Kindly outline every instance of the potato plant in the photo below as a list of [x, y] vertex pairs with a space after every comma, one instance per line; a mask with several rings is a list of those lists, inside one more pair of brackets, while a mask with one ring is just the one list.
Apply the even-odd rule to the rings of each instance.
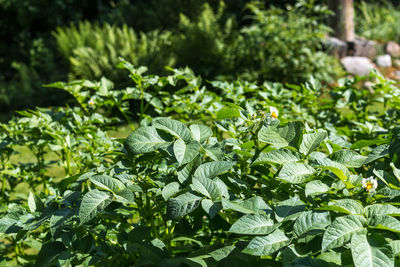
[[[63, 109], [26, 111], [2, 127], [0, 148], [1, 154], [2, 196], [0, 226], [0, 263], [7, 264], [49, 266], [99, 266], [110, 265], [133, 266], [261, 266], [396, 266], [400, 263], [399, 220], [400, 165], [399, 88], [375, 72], [369, 77], [339, 80], [337, 87], [327, 90], [315, 78], [302, 85], [267, 83], [261, 85], [240, 81], [230, 83], [221, 81], [204, 82], [189, 70], [175, 70], [168, 76], [145, 75], [144, 68], [136, 68], [123, 60], [119, 66], [128, 70], [134, 86], [117, 90], [105, 77], [100, 82], [80, 81], [52, 84], [69, 92], [77, 99], [76, 107]], [[11, 161], [16, 145], [28, 147], [38, 159], [26, 166]], [[126, 139], [111, 139], [106, 131], [122, 120], [131, 125], [132, 131]], [[44, 157], [50, 150], [58, 155], [57, 163], [63, 166], [65, 175], [62, 179], [49, 176], [46, 170], [52, 163]], [[374, 81], [374, 93], [359, 90], [358, 83], [368, 78]], [[24, 182], [31, 192], [23, 196], [15, 188]]]

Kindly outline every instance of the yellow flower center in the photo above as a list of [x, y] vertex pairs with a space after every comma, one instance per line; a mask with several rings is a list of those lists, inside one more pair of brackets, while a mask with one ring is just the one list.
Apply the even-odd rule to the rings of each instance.
[[276, 119], [277, 117], [278, 119], [278, 116], [276, 112], [274, 112], [276, 111], [272, 112], [271, 117]]
[[371, 182], [367, 182], [366, 186], [366, 190], [368, 190], [368, 191], [372, 189], [373, 188], [373, 184]]

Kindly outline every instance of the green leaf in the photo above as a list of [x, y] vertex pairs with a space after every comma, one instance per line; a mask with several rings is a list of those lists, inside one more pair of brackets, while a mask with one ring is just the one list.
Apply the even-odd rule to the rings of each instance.
[[380, 158], [387, 156], [389, 153], [389, 146], [386, 144], [382, 145], [381, 145], [373, 149], [370, 154], [369, 154], [367, 159], [365, 160], [364, 164], [368, 164]]
[[166, 200], [167, 200], [174, 195], [180, 191], [180, 186], [178, 182], [172, 182], [168, 184], [162, 189], [162, 195], [165, 201]]
[[329, 212], [307, 211], [308, 212], [303, 212], [296, 220], [293, 226], [293, 230], [294, 234], [298, 237], [300, 237], [308, 232], [312, 230], [316, 230], [325, 229], [331, 223], [330, 216]]
[[170, 145], [170, 143], [161, 138], [157, 132], [156, 128], [152, 127], [144, 126], [139, 128], [129, 135], [125, 141], [124, 146], [127, 151], [132, 154], [137, 154], [146, 153], [150, 152], [155, 151], [161, 148], [165, 148]]
[[351, 199], [338, 199], [328, 203], [328, 204], [330, 208], [327, 209], [347, 214], [361, 215], [365, 213], [363, 205], [359, 202], [355, 200]]
[[350, 188], [355, 187], [350, 183], [348, 182], [348, 178], [350, 175], [350, 171], [343, 165], [339, 163], [333, 161], [327, 158], [323, 159], [318, 160], [319, 168], [325, 169], [330, 171], [336, 175], [340, 180]]
[[180, 168], [177, 173], [178, 179], [181, 184], [184, 184], [190, 181], [187, 180], [190, 178], [191, 174], [193, 174], [195, 170], [199, 166], [201, 162], [200, 157], [197, 157], [192, 161], [187, 164], [183, 167]]
[[53, 237], [60, 231], [68, 220], [73, 214], [73, 210], [65, 207], [58, 210], [50, 217], [50, 230], [51, 234]]
[[219, 188], [214, 181], [208, 178], [204, 177], [198, 177], [194, 176], [192, 180], [192, 184], [194, 189], [198, 192], [211, 199], [215, 201], [221, 198], [222, 194]]
[[198, 124], [194, 124], [189, 126], [192, 138], [197, 141], [201, 143], [205, 142], [207, 139], [213, 135], [212, 130], [208, 127], [204, 125]]
[[201, 177], [208, 178], [212, 178], [225, 172], [231, 169], [236, 163], [237, 162], [221, 161], [211, 161], [213, 162], [208, 162], [203, 164], [198, 167], [194, 173], [194, 177], [198, 178]]
[[262, 142], [273, 145], [274, 147], [279, 148], [288, 146], [289, 144], [288, 140], [281, 136], [278, 131], [277, 128], [273, 127], [269, 126], [271, 127], [264, 127], [259, 131], [258, 136], [259, 140]]
[[391, 249], [390, 245], [380, 236], [374, 235], [367, 236], [366, 230], [358, 233], [354, 234], [351, 240], [351, 249], [353, 260], [355, 266], [370, 267], [394, 267], [394, 256]]
[[340, 163], [347, 167], [351, 168], [352, 167], [357, 168], [361, 167], [367, 158], [366, 156], [363, 156], [354, 151], [346, 149], [345, 149], [334, 152], [331, 156], [332, 160], [336, 162]]
[[291, 198], [284, 201], [279, 202], [276, 206], [275, 209], [276, 218], [278, 222], [291, 220], [295, 220], [300, 214], [300, 213], [304, 211], [306, 206], [299, 198], [300, 197], [296, 196]]
[[296, 184], [304, 183], [310, 176], [316, 172], [316, 170], [309, 165], [304, 163], [286, 163], [282, 168], [278, 175], [279, 179], [289, 183]]
[[54, 242], [45, 243], [42, 247], [36, 259], [35, 266], [52, 266], [57, 257], [64, 251], [66, 251], [66, 247], [65, 246], [62, 242], [58, 241], [54, 241]]
[[366, 207], [365, 209], [367, 217], [371, 217], [381, 215], [400, 215], [400, 209], [392, 205], [388, 204], [374, 204]]
[[400, 222], [396, 218], [386, 215], [376, 215], [369, 219], [368, 222], [369, 226], [373, 227], [373, 228], [386, 230], [394, 232], [400, 233]]
[[366, 222], [365, 218], [359, 215], [348, 215], [336, 218], [330, 226], [328, 227], [323, 236], [322, 243], [322, 253], [331, 248], [340, 247], [347, 243], [355, 233], [363, 229]]
[[254, 162], [253, 165], [269, 163], [281, 164], [282, 165], [291, 162], [296, 162], [300, 160], [301, 158], [300, 154], [290, 149], [286, 148], [283, 148], [275, 150], [265, 153], [261, 154]]
[[225, 258], [229, 256], [229, 255], [235, 248], [235, 246], [225, 246], [221, 248], [213, 251], [208, 254], [215, 260], [218, 261], [220, 261]]
[[319, 147], [322, 142], [328, 137], [327, 132], [323, 130], [320, 130], [313, 133], [308, 134], [304, 134], [300, 146], [299, 150], [301, 154], [307, 155], [318, 147]]
[[223, 198], [222, 201], [223, 209], [226, 210], [233, 210], [246, 214], [250, 214], [263, 213], [263, 214], [272, 212], [272, 210], [265, 202], [261, 197], [257, 196], [244, 200], [230, 201], [228, 200]]
[[304, 128], [304, 124], [302, 122], [298, 121], [293, 121], [291, 122], [290, 122], [284, 126], [280, 127], [279, 126], [277, 130], [279, 134], [279, 135], [289, 142], [289, 146], [297, 148]]
[[84, 195], [80, 206], [79, 213], [80, 224], [83, 224], [87, 222], [93, 218], [100, 212], [112, 202], [112, 196], [107, 193], [103, 191], [101, 191], [97, 189], [93, 189]]
[[241, 117], [240, 110], [235, 108], [226, 107], [222, 107], [217, 113], [217, 120], [229, 119], [234, 118], [239, 118]]
[[115, 193], [114, 192], [115, 201], [118, 202], [125, 204], [133, 204], [135, 200], [135, 197], [132, 191], [133, 189], [135, 193], [136, 192], [136, 188], [133, 187], [135, 186], [131, 186], [123, 189]]
[[44, 209], [44, 206], [40, 198], [40, 197], [35, 194], [33, 194], [30, 190], [28, 198], [28, 204], [29, 210], [33, 213], [37, 211], [40, 211]]
[[125, 188], [125, 185], [119, 180], [106, 175], [94, 175], [96, 176], [92, 176], [89, 178], [91, 182], [100, 188], [105, 190], [110, 191], [114, 193], [119, 191]]
[[222, 208], [222, 203], [220, 202], [214, 202], [211, 200], [207, 199], [203, 199], [201, 203], [203, 210], [209, 215], [211, 219], [215, 217], [219, 212]]
[[164, 118], [160, 118], [153, 121], [153, 126], [159, 129], [162, 129], [179, 138], [186, 142], [192, 141], [191, 140], [191, 134], [189, 130], [186, 126], [186, 125], [176, 120]]
[[272, 254], [282, 248], [287, 246], [290, 242], [289, 238], [285, 235], [286, 234], [282, 231], [278, 229], [266, 236], [258, 236], [252, 239], [245, 249], [241, 252], [256, 256], [268, 256]]
[[319, 180], [313, 180], [309, 182], [308, 182], [305, 187], [305, 192], [306, 196], [309, 196], [320, 195], [329, 191], [330, 189], [328, 186]]
[[238, 219], [231, 227], [228, 232], [248, 235], [264, 235], [268, 234], [274, 230], [275, 226], [274, 221], [264, 214], [247, 214]]
[[392, 240], [391, 243], [392, 250], [394, 255], [397, 256], [399, 256], [400, 252], [400, 240]]
[[193, 211], [199, 206], [201, 199], [201, 197], [195, 195], [189, 192], [188, 192], [174, 198], [170, 198], [168, 201], [167, 206], [167, 217], [168, 219], [172, 219], [186, 215]]
[[173, 149], [175, 157], [180, 165], [182, 165], [192, 161], [199, 153], [200, 147], [200, 143], [196, 141], [190, 141], [187, 145], [183, 140], [179, 139], [174, 142]]

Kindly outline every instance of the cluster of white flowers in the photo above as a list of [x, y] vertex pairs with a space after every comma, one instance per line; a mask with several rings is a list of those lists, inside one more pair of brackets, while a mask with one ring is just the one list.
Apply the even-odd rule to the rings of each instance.
[[378, 183], [376, 179], [374, 179], [371, 175], [371, 177], [364, 179], [362, 179], [362, 185], [366, 190], [370, 192], [374, 192], [376, 189], [378, 185]]

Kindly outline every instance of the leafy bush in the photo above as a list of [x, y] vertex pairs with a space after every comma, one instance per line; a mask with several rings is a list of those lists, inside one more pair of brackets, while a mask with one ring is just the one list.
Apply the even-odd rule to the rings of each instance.
[[[251, 76], [264, 80], [293, 82], [306, 81], [311, 74], [319, 80], [329, 81], [340, 72], [340, 67], [336, 59], [328, 55], [321, 51], [321, 40], [330, 30], [328, 27], [318, 22], [318, 16], [310, 16], [310, 10], [301, 6], [296, 6], [286, 11], [274, 8], [264, 10], [253, 4], [249, 6], [254, 14], [254, 22], [248, 27], [243, 29], [243, 39], [246, 40], [247, 51], [247, 56], [239, 66]], [[317, 12], [327, 12], [323, 9]]]
[[357, 7], [356, 26], [356, 30], [358, 34], [368, 39], [374, 40], [378, 40], [383, 42], [392, 41], [400, 42], [400, 30], [398, 26], [398, 22], [400, 18], [400, 10], [391, 3], [384, 1], [380, 1], [380, 3], [367, 3], [363, 1]]
[[161, 72], [165, 66], [172, 64], [172, 58], [169, 52], [171, 46], [170, 39], [170, 33], [166, 32], [161, 33], [157, 31], [151, 32], [146, 34], [142, 33], [138, 34], [132, 29], [125, 25], [121, 27], [111, 26], [107, 24], [100, 26], [86, 22], [81, 22], [78, 27], [72, 25], [68, 28], [58, 28], [56, 33], [54, 34], [60, 51], [65, 59], [69, 60], [71, 69], [70, 76], [72, 79], [77, 78], [98, 79], [105, 75], [110, 78], [116, 81], [121, 81], [121, 72], [114, 67], [119, 61], [119, 57], [124, 57], [128, 59], [135, 65], [148, 65], [152, 72]]
[[225, 9], [223, 2], [220, 2], [219, 9], [215, 13], [208, 4], [204, 4], [202, 11], [197, 19], [191, 20], [181, 13], [180, 21], [176, 38], [173, 42], [177, 59], [178, 66], [188, 66], [194, 69], [194, 71], [206, 77], [212, 78], [221, 75], [231, 75], [236, 72], [238, 65], [238, 60], [246, 50], [243, 37], [239, 33], [237, 25], [233, 17], [227, 19], [223, 17]]
[[[212, 91], [201, 85], [201, 79], [187, 69], [177, 69], [169, 76], [144, 75], [145, 68], [136, 68], [123, 60], [118, 66], [127, 69], [134, 84], [123, 90], [114, 88], [113, 83], [103, 77], [98, 83], [85, 80], [50, 85], [67, 91], [75, 98], [78, 106], [74, 108], [40, 109], [21, 112], [19, 117], [1, 126], [0, 136], [2, 191], [0, 228], [2, 263], [49, 265], [141, 265], [154, 266], [167, 264], [176, 266], [267, 265], [395, 266], [399, 261], [398, 233], [400, 228], [398, 203], [400, 183], [400, 137], [397, 125], [400, 120], [400, 89], [377, 73], [371, 74], [375, 92], [371, 94], [356, 87], [362, 78], [338, 80], [339, 86], [328, 92], [316, 79], [309, 79], [305, 84], [284, 86], [278, 83], [265, 83], [261, 86], [240, 80], [232, 83], [221, 81], [211, 81]], [[122, 120], [128, 121], [134, 114], [141, 120], [139, 125], [130, 124], [135, 130], [125, 139], [111, 139], [106, 132]], [[36, 161], [24, 164], [13, 161], [16, 145], [24, 146], [34, 154]], [[55, 164], [60, 164], [66, 174], [60, 180], [45, 171]], [[25, 186], [35, 193], [18, 194], [18, 187]], [[137, 102], [140, 107], [136, 115], [129, 105]], [[120, 110], [119, 117], [113, 117], [113, 109]]]

